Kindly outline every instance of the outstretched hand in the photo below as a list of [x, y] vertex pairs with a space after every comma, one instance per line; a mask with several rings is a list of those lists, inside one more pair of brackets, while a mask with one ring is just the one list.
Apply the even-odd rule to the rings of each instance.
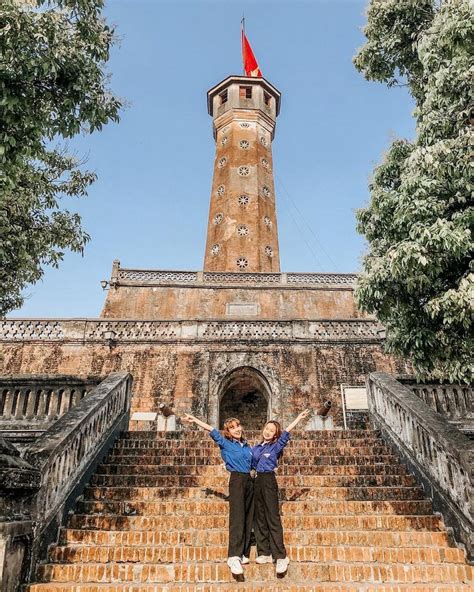
[[181, 418], [183, 423], [188, 424], [193, 424], [198, 426], [208, 431], [212, 431], [213, 427], [192, 415], [188, 413], [185, 413], [183, 417]]
[[186, 413], [185, 413], [183, 417], [181, 419], [182, 422], [188, 424], [194, 424], [196, 419], [195, 417], [190, 414]]
[[286, 429], [289, 432], [298, 425], [298, 423], [304, 419], [308, 418], [311, 413], [311, 409], [305, 409], [304, 411], [300, 413]]
[[309, 417], [311, 413], [311, 410], [309, 409], [305, 409], [304, 411], [299, 414], [297, 418], [296, 418], [298, 422]]

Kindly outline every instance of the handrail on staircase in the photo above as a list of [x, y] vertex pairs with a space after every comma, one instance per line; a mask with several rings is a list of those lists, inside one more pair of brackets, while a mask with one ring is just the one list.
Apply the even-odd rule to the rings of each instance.
[[[131, 404], [132, 378], [129, 373], [113, 373], [94, 388], [72, 409], [66, 413], [23, 452], [23, 459], [41, 473], [40, 487], [34, 495], [13, 497], [11, 490], [7, 492], [0, 487], [0, 496], [8, 496], [10, 500], [8, 516], [0, 516], [0, 535], [7, 550], [0, 562], [1, 592], [10, 592], [19, 589], [23, 583], [31, 578], [38, 562], [46, 556], [48, 546], [57, 539], [59, 528], [94, 471], [122, 431], [127, 429]], [[12, 574], [14, 560], [22, 562]], [[25, 524], [31, 524], [30, 532], [25, 532]], [[19, 525], [18, 533], [14, 527], [15, 522]], [[9, 558], [8, 548], [12, 550]], [[18, 552], [19, 545], [24, 547]]]
[[386, 373], [376, 372], [370, 374], [367, 379], [367, 389], [370, 415], [375, 425], [398, 452], [423, 486], [428, 497], [432, 499], [434, 509], [442, 514], [446, 524], [453, 529], [455, 538], [465, 546], [468, 557], [474, 561], [474, 442], [449, 423], [448, 418], [434, 411], [409, 388]]

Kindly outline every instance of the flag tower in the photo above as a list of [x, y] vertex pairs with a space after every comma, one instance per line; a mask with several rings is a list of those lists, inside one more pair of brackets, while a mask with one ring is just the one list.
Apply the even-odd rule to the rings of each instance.
[[230, 76], [208, 91], [208, 112], [213, 118], [213, 129], [216, 146], [204, 266], [204, 271], [249, 272], [279, 272], [280, 267], [273, 170], [272, 143], [275, 132], [276, 118], [279, 113], [281, 94], [274, 86], [264, 79], [246, 36], [242, 28], [242, 55], [246, 76]]

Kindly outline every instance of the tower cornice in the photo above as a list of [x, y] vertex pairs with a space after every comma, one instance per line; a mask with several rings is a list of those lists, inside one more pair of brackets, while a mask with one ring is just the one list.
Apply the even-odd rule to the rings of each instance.
[[239, 84], [251, 86], [260, 86], [270, 94], [275, 99], [275, 116], [278, 116], [280, 111], [281, 95], [280, 91], [267, 80], [262, 77], [253, 77], [230, 75], [212, 88], [207, 93], [207, 103], [209, 116], [215, 116], [214, 102], [213, 100], [216, 95], [218, 95], [225, 90], [225, 88], [233, 84]]

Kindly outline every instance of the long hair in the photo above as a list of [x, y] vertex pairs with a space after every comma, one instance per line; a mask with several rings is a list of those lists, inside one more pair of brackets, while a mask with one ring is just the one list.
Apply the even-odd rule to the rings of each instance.
[[[280, 437], [282, 433], [282, 429], [281, 425], [278, 421], [274, 420], [267, 421], [263, 429], [269, 424], [273, 424], [275, 426], [276, 430], [274, 435], [271, 441], [272, 443], [276, 441]], [[263, 438], [262, 436], [262, 440], [263, 442]]]
[[[236, 418], [229, 418], [224, 421], [223, 427], [224, 429], [224, 437], [229, 440], [233, 440], [233, 436], [230, 433], [229, 428], [232, 427], [240, 426], [241, 425], [240, 421]], [[243, 438], [243, 432], [241, 438], [242, 440]]]

